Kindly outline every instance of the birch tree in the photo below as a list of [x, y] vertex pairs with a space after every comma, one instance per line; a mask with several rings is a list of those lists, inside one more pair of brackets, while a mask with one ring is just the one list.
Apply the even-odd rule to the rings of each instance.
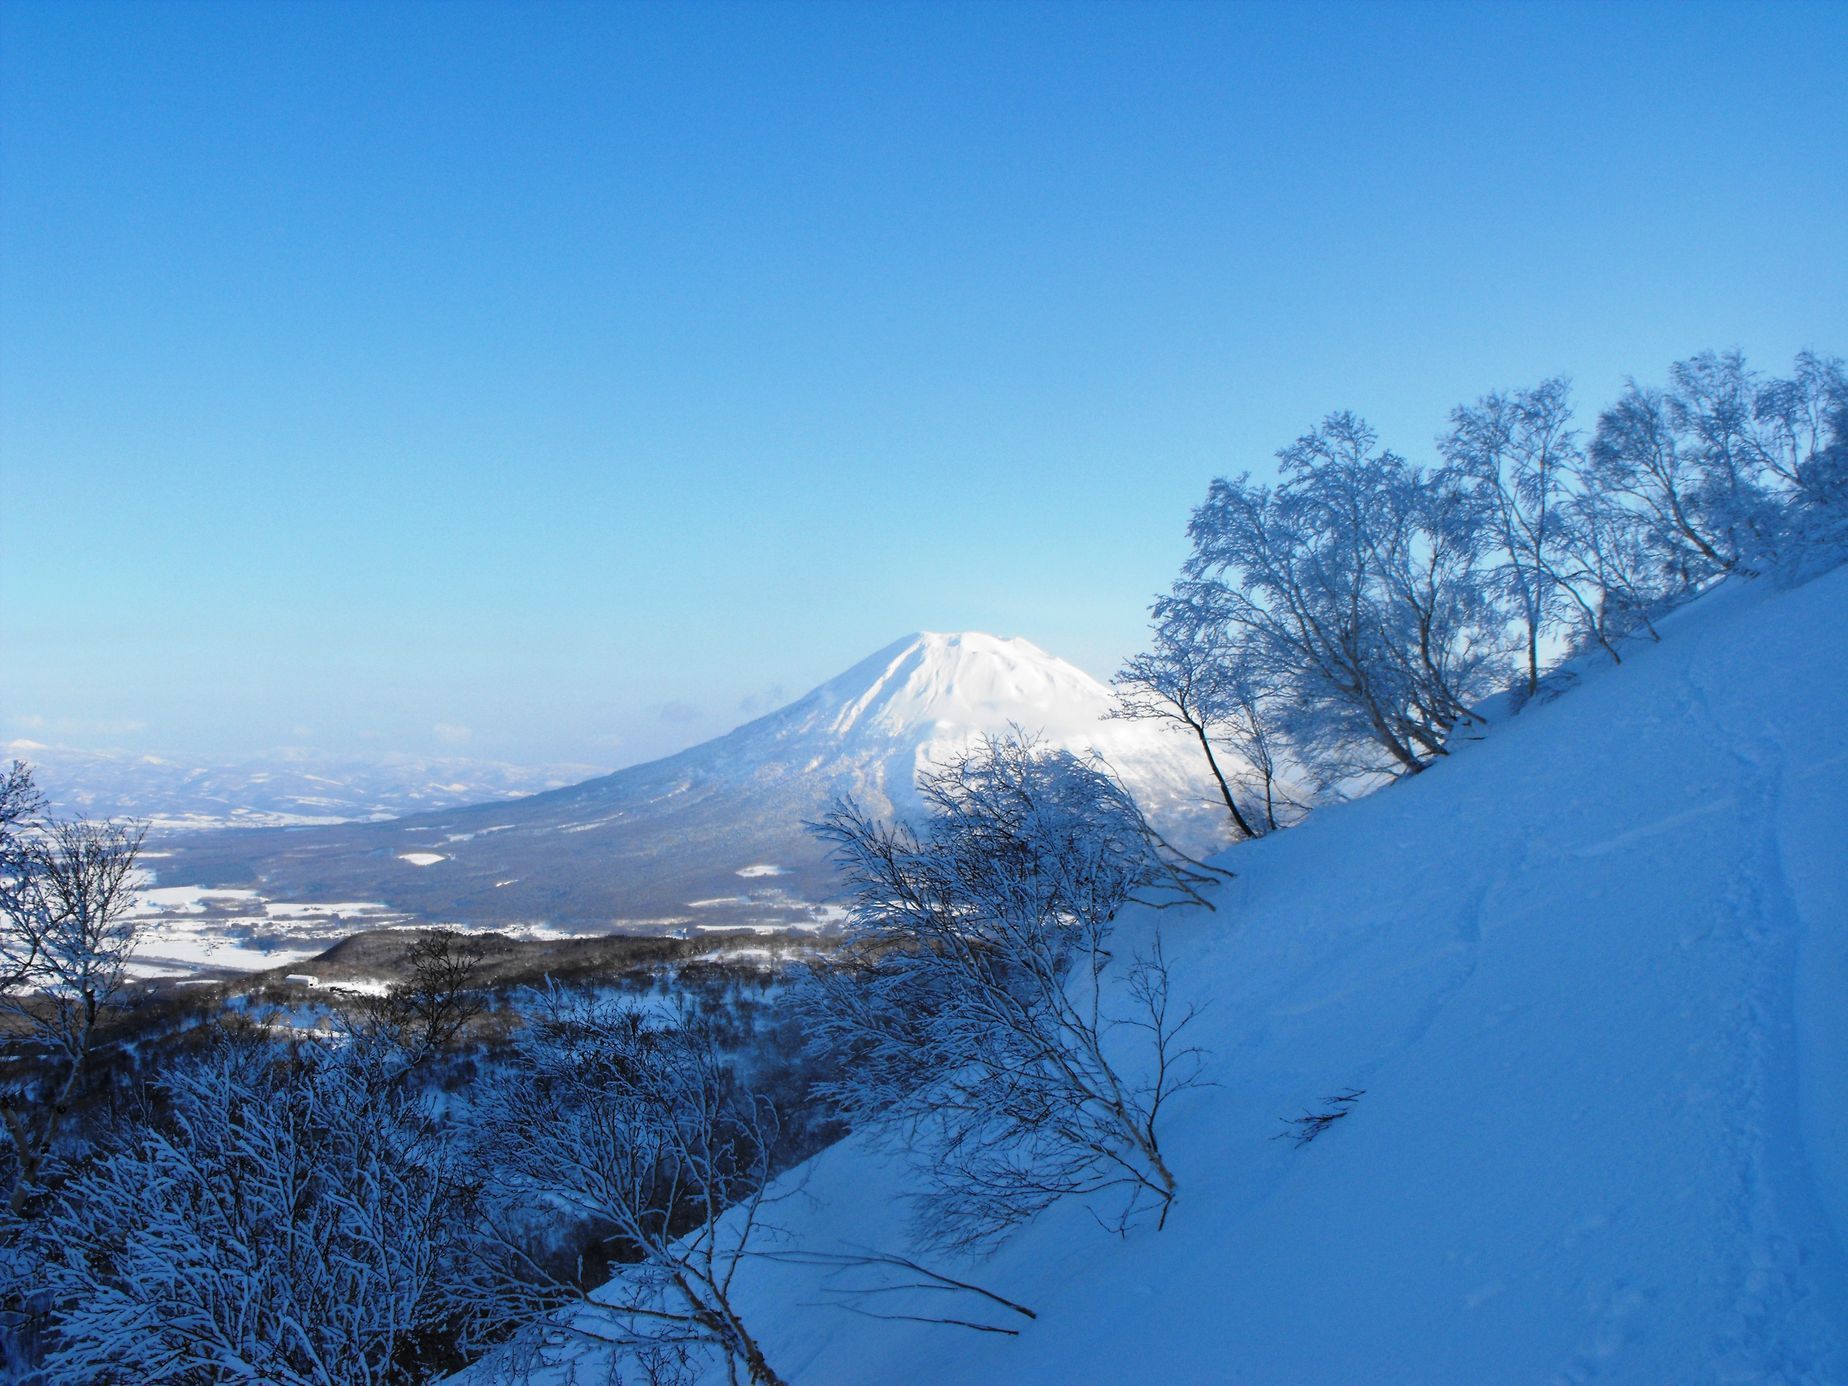
[[1567, 382], [1555, 377], [1532, 389], [1492, 394], [1452, 412], [1450, 429], [1438, 442], [1450, 476], [1461, 489], [1468, 507], [1466, 522], [1480, 530], [1487, 555], [1483, 570], [1491, 593], [1513, 611], [1520, 627], [1526, 694], [1531, 697], [1539, 688], [1542, 640], [1569, 603], [1584, 604], [1583, 594], [1568, 579], [1571, 481], [1583, 458], [1571, 421]]
[[1205, 905], [1200, 889], [1215, 875], [1169, 850], [1106, 768], [1016, 736], [983, 745], [920, 779], [927, 817], [920, 826], [878, 820], [844, 799], [817, 826], [852, 894], [852, 942], [840, 960], [815, 970], [810, 1001], [814, 1042], [837, 1058], [839, 1077], [822, 1088], [852, 1123], [872, 1126], [913, 1155], [925, 1189], [916, 1202], [918, 1231], [930, 1244], [986, 1248], [1060, 1198], [1085, 1197], [1108, 1225], [1123, 1227], [1147, 1209], [1163, 1224], [1180, 1188], [1160, 1142], [1165, 1109], [1199, 1074], [1201, 1055], [1184, 1038], [1194, 1011], [1176, 1001], [1158, 928], [1141, 948], [1118, 957], [1111, 922], [1126, 903]]
[[1326, 783], [1377, 773], [1415, 774], [1445, 752], [1448, 734], [1497, 683], [1506, 665], [1505, 640], [1476, 572], [1480, 542], [1458, 493], [1381, 447], [1373, 430], [1353, 415], [1338, 412], [1279, 454], [1281, 479], [1275, 488], [1254, 485], [1248, 476], [1215, 481], [1189, 527], [1194, 549], [1182, 572], [1187, 598], [1246, 636], [1253, 663], [1291, 706], [1289, 737]]
[[1173, 632], [1158, 626], [1153, 649], [1131, 657], [1113, 679], [1120, 703], [1113, 714], [1137, 720], [1164, 720], [1184, 730], [1195, 742], [1203, 756], [1238, 835], [1245, 839], [1259, 834], [1241, 810], [1214, 742], [1218, 729], [1240, 710], [1234, 666], [1223, 650], [1196, 636], [1177, 638]]
[[[140, 825], [80, 820], [38, 822], [23, 830], [9, 825], [0, 898], [0, 973], [9, 984], [0, 993], [0, 1013], [8, 1025], [7, 1047], [19, 1062], [0, 1090], [0, 1112], [7, 1138], [8, 1205], [16, 1215], [44, 1181], [47, 1165], [68, 1125], [103, 1022], [121, 996], [137, 938], [131, 911], [135, 894], [135, 863], [145, 830]], [[12, 775], [15, 825], [21, 820], [19, 805], [35, 802], [35, 793], [18, 787], [19, 769]]]

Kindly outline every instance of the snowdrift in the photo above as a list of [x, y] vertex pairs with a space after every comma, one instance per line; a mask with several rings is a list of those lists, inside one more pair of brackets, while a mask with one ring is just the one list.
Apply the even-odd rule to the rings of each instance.
[[[1237, 874], [1207, 911], [1161, 918], [1183, 995], [1208, 1007], [1197, 1024], [1215, 1086], [1185, 1095], [1172, 1112], [1165, 1141], [1182, 1190], [1168, 1226], [1113, 1239], [1078, 1204], [1059, 1206], [982, 1263], [936, 1263], [1036, 1310], [1034, 1322], [925, 1294], [851, 1299], [869, 1276], [764, 1259], [742, 1269], [738, 1301], [776, 1369], [794, 1383], [1452, 1383], [1848, 1381], [1848, 569], [1790, 591], [1764, 583], [1724, 586], [1665, 624], [1663, 644], [1632, 646], [1621, 669], [1588, 664], [1566, 694], [1503, 721], [1432, 772], [1217, 859]], [[784, 1254], [906, 1249], [904, 1163], [857, 1136], [796, 1172], [805, 1191], [778, 1206]], [[1351, 1088], [1365, 1093], [1310, 1145], [1276, 1139], [1284, 1122]], [[866, 1315], [962, 1315], [1022, 1329], [1017, 1337]], [[1119, 929], [1148, 930], [1151, 918], [1130, 914]]]

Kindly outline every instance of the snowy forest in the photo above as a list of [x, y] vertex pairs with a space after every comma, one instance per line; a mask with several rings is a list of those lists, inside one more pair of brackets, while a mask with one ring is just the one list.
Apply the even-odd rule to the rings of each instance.
[[[1565, 378], [1490, 393], [1454, 408], [1423, 462], [1394, 451], [1355, 413], [1333, 412], [1276, 453], [1276, 467], [1214, 479], [1186, 525], [1190, 555], [1152, 611], [1147, 647], [1116, 674], [1117, 717], [1164, 722], [1197, 753], [1221, 796], [1228, 849], [1202, 861], [1171, 846], [1103, 759], [1046, 745], [1029, 726], [971, 747], [923, 776], [920, 815], [885, 817], [844, 796], [811, 829], [831, 852], [850, 925], [820, 956], [783, 962], [758, 995], [679, 982], [671, 966], [645, 987], [583, 974], [502, 985], [467, 933], [422, 931], [383, 994], [344, 997], [319, 1029], [278, 1031], [229, 1006], [149, 1022], [131, 984], [140, 824], [49, 817], [31, 767], [16, 762], [0, 784], [0, 1182], [0, 1339], [12, 1381], [377, 1386], [439, 1379], [795, 1383], [806, 1378], [775, 1346], [776, 1315], [739, 1287], [821, 1276], [837, 1319], [869, 1334], [922, 1324], [968, 1340], [1021, 1339], [1045, 1311], [985, 1274], [994, 1253], [1058, 1207], [1083, 1208], [1098, 1259], [1146, 1245], [1153, 1260], [1227, 1170], [1183, 1159], [1170, 1137], [1172, 1113], [1209, 1090], [1239, 1087], [1246, 1056], [1207, 1043], [1201, 1017], [1225, 1001], [1184, 985], [1174, 935], [1244, 930], [1234, 893], [1246, 841], [1296, 833], [1328, 808], [1443, 775], [1467, 747], [1598, 677], [1619, 682], [1680, 611], [1722, 586], [1795, 590], [1848, 558], [1848, 372], [1840, 359], [1805, 351], [1785, 373], [1756, 369], [1735, 352], [1701, 352], [1580, 417]], [[849, 1135], [902, 1175], [904, 1237], [850, 1247], [812, 1247], [790, 1230], [827, 1190], [806, 1173], [810, 1156]], [[1281, 1119], [1279, 1153], [1315, 1148], [1378, 1099], [1352, 1085]]]

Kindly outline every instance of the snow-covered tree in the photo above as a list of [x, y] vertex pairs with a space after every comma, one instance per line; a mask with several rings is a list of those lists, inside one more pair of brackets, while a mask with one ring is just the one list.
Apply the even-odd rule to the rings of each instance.
[[1583, 597], [1567, 578], [1571, 480], [1583, 458], [1571, 422], [1568, 385], [1556, 377], [1532, 389], [1492, 394], [1452, 412], [1450, 429], [1438, 442], [1447, 465], [1446, 480], [1460, 489], [1466, 505], [1461, 519], [1479, 531], [1483, 542], [1483, 572], [1490, 594], [1513, 612], [1521, 630], [1527, 695], [1539, 689], [1543, 640], [1548, 628]]
[[1259, 835], [1240, 808], [1215, 745], [1216, 732], [1242, 708], [1237, 689], [1238, 671], [1225, 650], [1196, 635], [1189, 639], [1159, 624], [1152, 650], [1131, 657], [1113, 679], [1120, 701], [1115, 715], [1141, 720], [1167, 721], [1185, 730], [1198, 744], [1238, 834], [1245, 839]]
[[810, 1001], [813, 1040], [836, 1058], [838, 1075], [822, 1091], [853, 1123], [875, 1127], [913, 1153], [925, 1190], [918, 1200], [918, 1228], [928, 1242], [964, 1248], [989, 1245], [1061, 1197], [1082, 1196], [1112, 1200], [1104, 1216], [1121, 1226], [1150, 1204], [1164, 1220], [1179, 1187], [1159, 1141], [1164, 1108], [1198, 1074], [1199, 1054], [1183, 1042], [1192, 1011], [1175, 1003], [1158, 930], [1134, 952], [1112, 937], [1112, 920], [1126, 903], [1198, 903], [1208, 872], [1168, 849], [1106, 767], [1018, 736], [991, 740], [920, 778], [927, 816], [920, 826], [880, 821], [845, 799], [818, 825], [852, 894], [853, 933], [845, 955], [815, 970]]
[[1822, 490], [1812, 476], [1817, 460], [1829, 457], [1838, 459], [1848, 439], [1848, 371], [1842, 360], [1806, 351], [1797, 356], [1790, 379], [1774, 379], [1760, 385], [1753, 397], [1754, 444], [1764, 467], [1786, 485], [1801, 491]]
[[1607, 504], [1628, 505], [1646, 520], [1644, 535], [1668, 580], [1684, 588], [1737, 565], [1740, 555], [1734, 543], [1738, 530], [1726, 515], [1708, 515], [1709, 503], [1718, 499], [1706, 483], [1673, 423], [1675, 411], [1664, 391], [1631, 383], [1620, 400], [1601, 415], [1591, 450], [1587, 476], [1590, 493]]
[[1658, 548], [1651, 542], [1649, 521], [1638, 511], [1594, 491], [1581, 490], [1569, 496], [1562, 511], [1566, 557], [1561, 569], [1562, 589], [1572, 597], [1566, 628], [1579, 649], [1596, 644], [1615, 662], [1621, 663], [1620, 642], [1640, 631], [1655, 635], [1652, 617], [1668, 593], [1662, 578]]
[[1797, 509], [1796, 538], [1800, 543], [1818, 542], [1837, 547], [1848, 537], [1848, 369], [1842, 360], [1804, 351], [1798, 356], [1790, 379], [1774, 379], [1760, 386], [1754, 398], [1755, 441], [1767, 470], [1792, 491]]
[[1839, 530], [1848, 490], [1843, 452], [1848, 446], [1848, 380], [1840, 361], [1810, 353], [1800, 355], [1791, 379], [1765, 379], [1736, 352], [1705, 352], [1671, 366], [1666, 389], [1629, 384], [1619, 401], [1601, 415], [1585, 472], [1587, 497], [1598, 504], [1627, 506], [1639, 519], [1642, 539], [1658, 567], [1657, 590], [1664, 596], [1686, 591], [1719, 574], [1761, 572], [1790, 547]]
[[0, 1088], [0, 1112], [6, 1136], [5, 1163], [9, 1208], [16, 1214], [43, 1181], [47, 1163], [67, 1126], [103, 1020], [123, 990], [137, 930], [130, 912], [135, 894], [135, 862], [144, 831], [140, 825], [80, 820], [21, 823], [38, 804], [29, 774], [16, 764], [5, 785], [11, 822], [0, 828], [0, 981], [0, 1018], [6, 1023], [6, 1047], [15, 1062]]
[[1449, 732], [1496, 685], [1506, 666], [1505, 638], [1477, 570], [1482, 536], [1469, 524], [1464, 495], [1379, 447], [1373, 430], [1351, 414], [1339, 413], [1279, 453], [1281, 481], [1275, 488], [1257, 486], [1247, 477], [1215, 480], [1189, 526], [1194, 548], [1184, 570], [1184, 597], [1241, 634], [1253, 673], [1291, 706], [1290, 740], [1328, 782], [1375, 772], [1415, 773], [1444, 751]]
[[[759, 1252], [778, 1126], [769, 1102], [741, 1088], [711, 1032], [686, 1014], [670, 1022], [637, 1006], [553, 985], [528, 995], [511, 1051], [478, 1103], [475, 1155], [489, 1182], [465, 1293], [471, 1312], [491, 1327], [522, 1326], [522, 1350], [542, 1356], [559, 1339], [603, 1342], [632, 1367], [694, 1349], [717, 1350], [733, 1379], [769, 1386], [782, 1382], [730, 1297], [739, 1266]], [[597, 1237], [599, 1255], [560, 1257], [547, 1233], [563, 1216]]]
[[0, 774], [0, 994], [9, 993], [26, 982], [37, 959], [36, 913], [27, 895], [30, 889], [28, 824], [44, 810], [45, 801], [28, 764], [14, 759]]
[[[1506, 616], [1486, 584], [1482, 558], [1487, 537], [1471, 515], [1467, 498], [1446, 476], [1407, 465], [1391, 469], [1386, 476], [1380, 512], [1387, 522], [1369, 536], [1375, 569], [1385, 595], [1392, 634], [1385, 646], [1403, 671], [1402, 677], [1418, 716], [1447, 735], [1452, 727], [1475, 720], [1475, 703], [1504, 686], [1511, 669]], [[1314, 479], [1341, 487], [1344, 479], [1328, 468], [1317, 468]]]
[[480, 943], [450, 929], [420, 931], [398, 966], [404, 975], [381, 995], [363, 997], [341, 1010], [337, 1018], [343, 1031], [357, 1042], [354, 1052], [380, 1065], [380, 1078], [399, 1082], [458, 1040], [487, 1007], [487, 997], [479, 985], [484, 951]]
[[1753, 387], [1739, 355], [1707, 353], [1671, 366], [1671, 388], [1664, 389], [1629, 383], [1619, 401], [1601, 415], [1590, 451], [1587, 485], [1595, 496], [1631, 506], [1646, 520], [1645, 534], [1666, 574], [1680, 587], [1692, 586], [1715, 574], [1729, 572], [1762, 550], [1769, 536], [1771, 504], [1757, 456], [1746, 435], [1752, 419]]
[[1289, 783], [1294, 766], [1283, 730], [1287, 717], [1277, 680], [1266, 673], [1261, 646], [1249, 630], [1229, 628], [1212, 603], [1196, 600], [1198, 589], [1182, 583], [1154, 605], [1152, 649], [1129, 659], [1116, 677], [1121, 717], [1168, 721], [1198, 742], [1237, 828], [1248, 838], [1271, 831], [1306, 808]]
[[447, 1308], [445, 1289], [467, 1202], [454, 1158], [416, 1100], [397, 1085], [380, 1085], [346, 1052], [311, 1042], [291, 1049], [248, 1038], [227, 1040], [162, 1080], [158, 1117], [128, 1129], [63, 1188], [44, 1222], [45, 1272], [55, 1331], [45, 1370], [53, 1383], [259, 1381], [284, 1386], [371, 1386], [424, 1379], [420, 1351], [437, 1347]]

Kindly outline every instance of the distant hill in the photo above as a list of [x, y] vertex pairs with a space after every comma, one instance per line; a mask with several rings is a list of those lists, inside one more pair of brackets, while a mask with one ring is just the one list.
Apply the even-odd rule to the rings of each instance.
[[16, 758], [30, 763], [55, 812], [64, 815], [140, 818], [161, 830], [293, 826], [382, 819], [498, 799], [515, 798], [579, 781], [596, 771], [588, 765], [522, 766], [470, 758], [393, 754], [364, 759], [292, 747], [258, 756], [202, 762], [121, 751], [81, 749], [17, 739], [0, 746], [0, 759]]

